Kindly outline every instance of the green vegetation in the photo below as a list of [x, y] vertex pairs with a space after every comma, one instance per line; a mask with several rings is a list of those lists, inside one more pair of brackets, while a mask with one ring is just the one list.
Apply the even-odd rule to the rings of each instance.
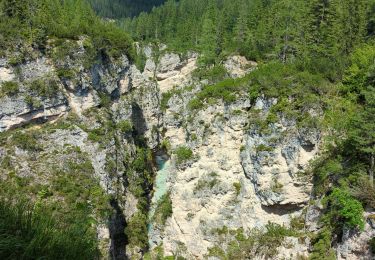
[[53, 211], [46, 207], [42, 207], [38, 204], [32, 204], [21, 201], [7, 202], [3, 197], [0, 201], [0, 259], [7, 259], [87, 259], [87, 260], [96, 258], [98, 254], [96, 247], [96, 236], [94, 230], [90, 229], [78, 222], [74, 225], [68, 225], [57, 218], [53, 215]]
[[257, 146], [256, 149], [257, 152], [271, 152], [275, 149], [273, 147], [263, 144], [261, 144]]
[[194, 193], [195, 194], [201, 191], [208, 190], [210, 190], [220, 183], [220, 182], [217, 178], [217, 173], [213, 172], [207, 176], [203, 177], [204, 178], [199, 179], [195, 186], [193, 191]]
[[332, 192], [327, 198], [327, 205], [329, 208], [329, 213], [325, 217], [329, 219], [331, 223], [330, 224], [334, 226], [339, 227], [358, 228], [363, 229], [364, 225], [363, 214], [364, 210], [360, 202], [352, 197], [348, 192], [342, 189], [335, 188]]
[[[85, 35], [91, 38], [94, 50], [105, 52], [110, 56], [117, 57], [121, 54], [128, 54], [131, 59], [135, 58], [135, 55], [130, 37], [124, 32], [112, 23], [104, 21], [97, 17], [86, 2], [82, 0], [69, 0], [65, 1], [51, 0], [29, 0], [26, 2], [22, 0], [1, 0], [0, 3], [0, 40], [0, 45], [11, 51], [16, 50], [15, 48], [23, 50], [23, 55], [30, 55], [27, 50], [28, 47], [37, 47], [41, 49], [45, 48], [48, 39], [71, 39], [76, 40], [81, 36]], [[21, 63], [23, 59], [17, 58], [17, 61], [12, 63], [14, 65]]]
[[170, 199], [170, 194], [169, 192], [167, 193], [161, 197], [156, 207], [155, 212], [153, 217], [153, 221], [158, 224], [164, 226], [166, 222], [167, 219], [171, 216], [172, 216], [173, 211], [171, 197]]
[[252, 230], [246, 235], [242, 229], [236, 230], [229, 230], [226, 226], [221, 229], [214, 230], [214, 233], [222, 237], [227, 244], [225, 246], [219, 245], [209, 249], [209, 253], [208, 256], [213, 256], [218, 257], [221, 259], [250, 259], [261, 256], [267, 259], [273, 259], [277, 254], [278, 247], [284, 245], [284, 238], [290, 236], [298, 236], [298, 233], [293, 230], [274, 223], [268, 223], [264, 230], [256, 229]]
[[240, 182], [235, 182], [237, 183], [233, 183], [233, 187], [234, 187], [236, 192], [236, 196], [238, 196], [239, 195], [241, 191], [241, 187], [242, 187]]
[[120, 121], [117, 125], [117, 127], [121, 132], [126, 133], [131, 133], [133, 130], [133, 126], [131, 122], [127, 120], [124, 120]]
[[42, 148], [41, 147], [37, 140], [38, 140], [37, 134], [33, 132], [26, 132], [18, 131], [14, 133], [12, 137], [12, 143], [17, 146], [24, 150], [33, 151], [38, 151]]
[[271, 187], [270, 187], [272, 192], [277, 193], [282, 193], [283, 189], [283, 185], [279, 182], [276, 176], [274, 177], [273, 177], [271, 185]]
[[374, 255], [375, 251], [375, 237], [374, 237], [369, 241], [369, 245], [371, 249], [371, 251]]
[[176, 156], [176, 162], [178, 165], [183, 163], [187, 161], [192, 159], [193, 157], [193, 152], [190, 148], [183, 146], [179, 146], [174, 152]]
[[[86, 154], [82, 153], [78, 147], [66, 146], [51, 153], [41, 153], [41, 143], [37, 141], [43, 139], [44, 130], [26, 129], [22, 131], [12, 131], [6, 134], [10, 146], [4, 145], [7, 156], [1, 162], [1, 170], [3, 179], [0, 185], [0, 258], [5, 259], [36, 259], [40, 258], [51, 259], [94, 259], [99, 256], [95, 225], [94, 224], [107, 218], [110, 210], [107, 196], [101, 188], [98, 181], [94, 177], [94, 170]], [[28, 151], [22, 161], [30, 166], [27, 177], [17, 169], [17, 161], [12, 159], [14, 155], [14, 145]], [[42, 184], [39, 178], [43, 178]]]
[[125, 229], [125, 234], [127, 235], [129, 243], [129, 246], [133, 247], [138, 246], [142, 248], [146, 248], [148, 247], [147, 226], [147, 215], [142, 213], [143, 212], [137, 212], [130, 220], [127, 224], [127, 226]]
[[322, 260], [320, 259], [329, 260], [334, 260], [336, 259], [336, 255], [335, 251], [332, 247], [332, 242], [331, 244], [332, 238], [332, 232], [328, 229], [330, 228], [323, 228], [313, 240], [312, 242], [314, 246], [311, 254], [309, 258], [309, 259], [314, 260]]
[[147, 227], [148, 223], [148, 213], [150, 201], [149, 200], [153, 182], [153, 171], [152, 167], [153, 163], [152, 153], [151, 150], [138, 146], [133, 160], [124, 163], [127, 167], [125, 176], [129, 184], [129, 190], [138, 200], [137, 207], [138, 211], [127, 224], [125, 231], [131, 247], [139, 247], [146, 251], [148, 247]]
[[19, 91], [19, 86], [17, 82], [9, 81], [5, 82], [4, 81], [1, 85], [0, 94], [0, 98], [3, 95], [12, 96], [16, 95]]
[[52, 97], [57, 95], [58, 93], [59, 87], [57, 81], [53, 79], [47, 78], [45, 79], [38, 79], [31, 82], [29, 88], [30, 86], [30, 90], [31, 90], [41, 97]]
[[139, 0], [135, 1], [131, 0], [88, 0], [89, 2], [98, 14], [104, 17], [111, 18], [116, 18], [131, 17], [137, 15], [142, 12], [146, 12], [151, 10], [155, 6], [162, 4], [166, 0]]

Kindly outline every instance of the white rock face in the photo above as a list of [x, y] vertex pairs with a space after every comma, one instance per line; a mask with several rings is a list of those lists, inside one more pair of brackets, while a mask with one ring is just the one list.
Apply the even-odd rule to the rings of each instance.
[[1, 67], [0, 65], [0, 83], [14, 80], [15, 76], [12, 70], [8, 68], [4, 67]]
[[[250, 100], [242, 99], [229, 106], [220, 103], [208, 107], [198, 112], [186, 126], [182, 126], [179, 122], [184, 116], [188, 116], [191, 112], [187, 111], [186, 104], [190, 99], [188, 95], [171, 97], [164, 119], [166, 132], [165, 137], [171, 141], [172, 149], [182, 145], [190, 147], [193, 151], [196, 159], [185, 167], [181, 168], [176, 168], [170, 173], [169, 184], [173, 206], [173, 214], [162, 231], [150, 239], [162, 245], [167, 255], [171, 255], [180, 250], [182, 244], [186, 249], [184, 255], [190, 259], [202, 259], [208, 252], [208, 248], [212, 247], [218, 243], [218, 238], [211, 233], [213, 229], [225, 227], [235, 230], [241, 228], [247, 230], [264, 227], [268, 222], [289, 225], [291, 216], [299, 216], [310, 198], [311, 183], [298, 179], [295, 175], [297, 171], [303, 171], [310, 159], [314, 158], [318, 149], [319, 138], [313, 138], [314, 143], [309, 146], [303, 146], [303, 140], [308, 138], [307, 134], [299, 133], [294, 122], [285, 122], [285, 125], [276, 125], [272, 127], [273, 133], [269, 136], [260, 135], [254, 130], [246, 130], [245, 126], [248, 122], [246, 111], [251, 108]], [[282, 249], [283, 253], [296, 256], [296, 252], [307, 254], [307, 246], [295, 241], [293, 249]], [[275, 139], [272, 152], [257, 152], [257, 146], [271, 138]], [[263, 103], [261, 112], [266, 114], [270, 106], [277, 101], [273, 100], [258, 100], [258, 104]], [[275, 189], [275, 195], [271, 190], [275, 178], [282, 188]], [[286, 137], [276, 140], [274, 136], [289, 133]], [[290, 154], [284, 155], [291, 150]]]
[[156, 76], [158, 80], [158, 84], [160, 89], [161, 94], [170, 90], [174, 87], [177, 86], [181, 87], [182, 86], [186, 86], [190, 84], [192, 79], [191, 74], [197, 67], [197, 56], [193, 56], [179, 66], [174, 67], [173, 69], [162, 73], [158, 73]]
[[229, 73], [231, 77], [236, 78], [242, 77], [246, 75], [246, 74], [250, 72], [257, 67], [257, 63], [253, 61], [248, 61], [245, 57], [236, 55], [235, 56], [231, 56], [224, 62], [224, 66]]

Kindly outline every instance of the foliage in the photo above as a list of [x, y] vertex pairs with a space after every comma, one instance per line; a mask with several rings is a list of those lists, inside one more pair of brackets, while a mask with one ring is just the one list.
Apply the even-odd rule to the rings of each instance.
[[181, 164], [193, 158], [193, 152], [190, 148], [183, 146], [179, 146], [174, 152], [176, 155], [176, 162], [177, 164]]
[[355, 199], [346, 191], [342, 189], [338, 188], [334, 188], [332, 192], [327, 199], [327, 204], [329, 208], [329, 212], [326, 217], [329, 217], [331, 224], [351, 228], [358, 228], [363, 229], [364, 227], [363, 213], [364, 211], [363, 207], [360, 202]]
[[135, 55], [131, 39], [127, 34], [112, 23], [104, 21], [97, 17], [86, 2], [82, 0], [68, 0], [64, 1], [54, 0], [29, 0], [25, 2], [22, 0], [2, 0], [0, 4], [0, 30], [1, 34], [0, 41], [1, 45], [10, 50], [18, 48], [30, 46], [44, 48], [49, 38], [68, 39], [72, 39], [77, 40], [80, 36], [85, 35], [91, 38], [95, 50], [104, 52], [111, 56], [117, 57], [121, 54], [128, 54], [131, 59], [135, 58]]
[[370, 239], [369, 244], [371, 251], [374, 255], [375, 251], [375, 237], [374, 237]]
[[136, 15], [142, 12], [146, 12], [151, 10], [155, 6], [162, 4], [166, 0], [139, 0], [135, 1], [129, 0], [89, 0], [89, 2], [97, 13], [102, 16], [108, 18], [116, 18], [131, 17]]
[[315, 237], [313, 241], [312, 240], [314, 246], [311, 254], [309, 258], [311, 260], [322, 260], [320, 259], [327, 260], [332, 260], [336, 259], [336, 256], [335, 251], [332, 247], [331, 236], [332, 238], [332, 233], [330, 229], [326, 227], [322, 231], [318, 233], [317, 237]]
[[65, 223], [54, 216], [52, 211], [48, 208], [42, 207], [21, 201], [6, 201], [3, 197], [0, 201], [0, 255], [1, 259], [38, 259], [42, 258], [47, 259], [93, 259], [97, 257], [96, 240], [95, 232], [78, 222], [74, 224]]
[[127, 236], [129, 244], [129, 246], [138, 246], [143, 249], [145, 249], [148, 247], [147, 230], [147, 215], [141, 212], [136, 212], [127, 224], [126, 228], [125, 229], [125, 233]]
[[133, 130], [133, 126], [131, 122], [127, 120], [124, 120], [120, 121], [117, 125], [117, 127], [121, 132], [126, 133], [131, 133]]
[[193, 191], [194, 193], [195, 194], [201, 191], [207, 190], [211, 190], [212, 189], [220, 183], [220, 182], [217, 178], [217, 173], [213, 172], [211, 172], [208, 176], [202, 177], [204, 178], [199, 179], [195, 186]]
[[57, 95], [59, 88], [57, 81], [53, 79], [47, 78], [45, 79], [39, 79], [35, 80], [30, 83], [30, 90], [31, 90], [41, 97], [52, 97]]
[[223, 237], [224, 241], [227, 241], [227, 245], [218, 245], [211, 248], [210, 247], [208, 256], [215, 256], [221, 259], [250, 259], [261, 256], [267, 259], [272, 259], [278, 254], [278, 247], [283, 246], [285, 237], [298, 235], [296, 232], [283, 226], [269, 222], [264, 229], [258, 229], [256, 228], [252, 230], [246, 235], [242, 229], [236, 230], [229, 230], [225, 227], [222, 229], [216, 231], [218, 235]]
[[238, 196], [240, 194], [241, 190], [241, 183], [239, 182], [235, 182], [234, 184], [233, 182], [233, 187], [234, 187], [236, 192], [236, 196]]
[[12, 139], [13, 144], [19, 147], [24, 150], [33, 151], [39, 151], [41, 148], [37, 140], [38, 138], [35, 132], [24, 132], [18, 131], [13, 134]]
[[165, 225], [167, 219], [171, 216], [172, 216], [173, 211], [171, 198], [170, 197], [170, 192], [168, 192], [161, 197], [157, 204], [153, 218], [154, 222], [163, 226]]
[[17, 82], [10, 81], [6, 81], [1, 84], [0, 95], [1, 96], [3, 95], [12, 96], [16, 95], [19, 91], [19, 86]]

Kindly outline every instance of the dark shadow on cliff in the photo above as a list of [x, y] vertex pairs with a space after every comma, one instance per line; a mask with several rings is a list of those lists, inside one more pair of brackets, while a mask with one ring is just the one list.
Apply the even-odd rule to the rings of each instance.
[[126, 222], [125, 217], [117, 201], [113, 199], [110, 204], [114, 210], [112, 215], [109, 220], [109, 229], [111, 241], [110, 254], [111, 259], [116, 260], [127, 260], [126, 254], [126, 250], [125, 245], [127, 244], [127, 240], [125, 232]]
[[286, 204], [284, 205], [279, 205], [265, 206], [263, 205], [261, 206], [263, 210], [267, 212], [269, 214], [273, 214], [281, 216], [293, 213], [297, 211], [301, 210], [301, 205], [290, 204]]

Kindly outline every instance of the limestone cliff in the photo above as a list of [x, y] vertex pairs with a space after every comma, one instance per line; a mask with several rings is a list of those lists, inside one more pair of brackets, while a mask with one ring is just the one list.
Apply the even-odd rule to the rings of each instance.
[[[76, 49], [63, 59], [56, 60], [37, 51], [35, 58], [14, 66], [7, 57], [0, 60], [0, 83], [12, 82], [14, 88], [0, 96], [0, 129], [6, 140], [0, 150], [0, 162], [9, 157], [17, 176], [29, 179], [30, 183], [42, 183], [48, 186], [51, 179], [49, 168], [65, 168], [64, 162], [77, 158], [77, 152], [90, 166], [90, 173], [98, 180], [103, 191], [110, 197], [111, 213], [108, 218], [95, 216], [103, 258], [124, 259], [140, 259], [146, 254], [145, 249], [130, 229], [145, 208], [149, 211], [147, 218], [148, 225], [144, 235], [150, 251], [149, 256], [153, 259], [161, 250], [165, 256], [175, 255], [191, 259], [222, 259], [215, 249], [220, 248], [225, 255], [232, 243], [238, 241], [238, 234], [249, 237], [255, 234], [259, 237], [274, 224], [288, 231], [280, 240], [273, 254], [261, 250], [244, 258], [300, 259], [308, 255], [310, 243], [308, 233], [318, 230], [319, 206], [310, 205], [312, 181], [308, 171], [309, 163], [319, 155], [323, 134], [318, 128], [301, 127], [294, 119], [279, 113], [278, 120], [271, 120], [266, 124], [261, 124], [273, 115], [272, 107], [278, 104], [280, 100], [260, 95], [254, 100], [241, 92], [233, 103], [215, 99], [202, 109], [192, 109], [189, 104], [209, 81], [195, 77], [194, 72], [198, 66], [198, 53], [188, 53], [183, 56], [150, 46], [138, 50], [146, 56], [145, 68], [141, 71], [124, 56], [114, 60], [106, 56], [98, 56], [93, 65], [88, 67], [83, 64], [85, 53], [82, 39], [76, 42]], [[337, 246], [341, 258], [357, 259], [370, 254], [359, 238], [347, 233], [343, 244]], [[228, 77], [241, 77], [256, 70], [257, 64], [238, 56], [232, 56], [224, 64]], [[37, 133], [36, 141], [40, 147], [36, 152], [12, 142], [14, 134], [19, 133]], [[171, 204], [171, 212], [160, 221], [154, 215], [158, 214], [162, 198]], [[368, 224], [364, 237], [374, 233], [373, 225]], [[2, 180], [11, 172], [2, 168]], [[189, 156], [181, 156], [178, 152], [183, 147]], [[142, 157], [145, 165], [138, 167], [138, 159]], [[319, 116], [320, 111], [311, 111], [312, 116]], [[352, 239], [359, 247], [348, 245]], [[158, 199], [152, 197], [159, 192]]]

